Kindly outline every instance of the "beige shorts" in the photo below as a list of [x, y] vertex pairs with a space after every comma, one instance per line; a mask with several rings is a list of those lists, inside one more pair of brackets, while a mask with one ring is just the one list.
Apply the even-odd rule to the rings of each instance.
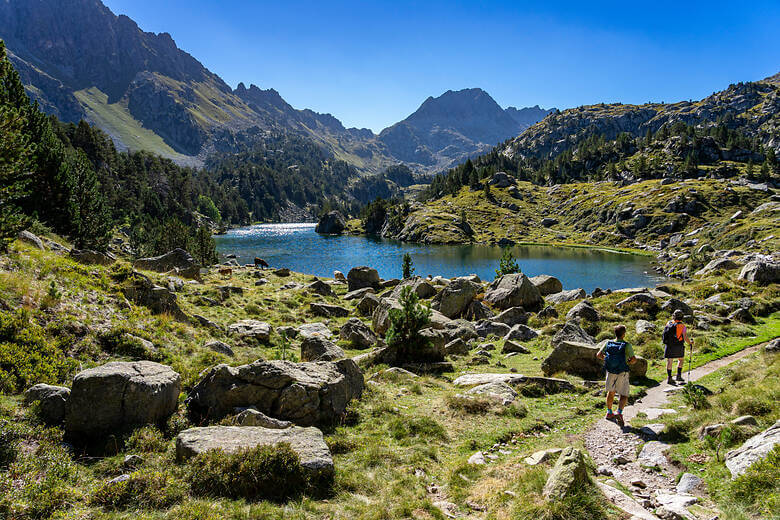
[[629, 396], [630, 392], [629, 385], [629, 372], [625, 372], [617, 374], [607, 372], [606, 383], [606, 391], [608, 392], [613, 391], [621, 396]]

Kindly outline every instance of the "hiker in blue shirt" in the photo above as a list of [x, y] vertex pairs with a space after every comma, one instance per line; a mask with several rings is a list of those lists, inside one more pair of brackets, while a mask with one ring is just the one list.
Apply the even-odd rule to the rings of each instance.
[[[625, 341], [626, 327], [618, 324], [614, 329], [615, 339], [607, 341], [596, 354], [598, 359], [604, 360], [606, 373], [606, 397], [607, 413], [605, 419], [614, 421], [622, 427], [624, 426], [623, 411], [627, 403], [629, 394], [629, 365], [636, 362], [633, 347]], [[616, 393], [620, 395], [617, 413], [613, 413], [613, 401]]]

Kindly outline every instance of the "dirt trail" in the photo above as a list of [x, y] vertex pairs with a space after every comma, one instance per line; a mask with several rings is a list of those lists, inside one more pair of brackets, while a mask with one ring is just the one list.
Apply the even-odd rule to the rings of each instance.
[[[643, 448], [642, 452], [645, 456], [638, 460], [639, 446], [655, 438], [654, 432], [644, 429], [640, 430], [627, 425], [622, 430], [618, 425], [601, 418], [585, 434], [585, 446], [598, 467], [603, 470], [603, 474], [611, 474], [613, 478], [631, 490], [637, 500], [641, 503], [649, 500], [651, 491], [667, 491], [673, 494], [677, 475], [681, 471], [670, 464], [663, 455], [664, 447], [661, 443], [650, 443]], [[649, 389], [644, 397], [623, 411], [626, 424], [640, 412], [647, 412], [649, 419], [667, 413], [664, 408], [671, 392], [681, 387], [672, 387], [665, 382]], [[703, 365], [691, 371], [690, 380], [695, 381], [709, 374], [757, 351], [767, 343], [763, 343]], [[648, 470], [646, 466], [658, 466], [661, 471]], [[651, 459], [656, 463], [647, 463]]]

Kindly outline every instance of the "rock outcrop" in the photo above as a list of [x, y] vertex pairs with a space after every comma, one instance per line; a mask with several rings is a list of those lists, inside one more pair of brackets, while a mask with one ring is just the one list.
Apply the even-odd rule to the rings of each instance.
[[301, 361], [307, 362], [314, 361], [336, 361], [345, 357], [343, 350], [334, 343], [324, 337], [317, 335], [303, 339], [300, 349], [301, 353]]
[[232, 367], [222, 364], [207, 371], [190, 393], [186, 401], [190, 415], [201, 420], [217, 420], [232, 413], [235, 408], [254, 407], [261, 412], [272, 417], [293, 422], [302, 426], [330, 423], [343, 414], [350, 400], [361, 397], [364, 386], [363, 374], [352, 359], [344, 359], [334, 362], [312, 362], [294, 363], [287, 361], [257, 361], [251, 364]]
[[25, 391], [23, 399], [23, 405], [29, 406], [36, 401], [40, 403], [39, 413], [41, 417], [46, 424], [55, 425], [59, 424], [64, 420], [67, 409], [67, 403], [71, 392], [69, 388], [44, 384], [37, 384]]
[[767, 261], [758, 260], [754, 260], [747, 263], [742, 269], [739, 275], [739, 279], [748, 281], [763, 285], [775, 283], [780, 283], [780, 264]]
[[543, 491], [543, 495], [549, 500], [560, 500], [576, 492], [581, 491], [591, 485], [591, 481], [588, 475], [584, 454], [578, 449], [569, 446], [563, 450], [551, 472], [545, 485]]
[[[541, 368], [545, 375], [551, 375], [561, 371], [582, 377], [586, 379], [600, 379], [603, 375], [603, 362], [595, 357], [600, 347], [592, 345], [567, 341], [562, 341], [555, 347], [553, 351], [542, 363]], [[631, 378], [642, 377], [646, 375], [648, 365], [646, 360], [637, 356], [637, 360], [633, 365], [629, 365]]]
[[735, 478], [745, 473], [752, 464], [766, 457], [771, 450], [778, 444], [780, 444], [780, 420], [766, 430], [748, 439], [740, 448], [728, 452], [725, 459], [725, 463], [733, 478]]
[[74, 377], [65, 417], [65, 430], [68, 437], [74, 440], [97, 440], [108, 435], [120, 433], [136, 427], [148, 424], [162, 424], [176, 411], [181, 384], [181, 377], [169, 367], [148, 361], [113, 362], [81, 372]]
[[192, 279], [199, 279], [201, 267], [188, 252], [180, 248], [178, 248], [159, 256], [139, 259], [133, 262], [133, 267], [138, 269], [163, 273], [172, 271], [179, 276]]
[[349, 292], [368, 287], [376, 289], [380, 289], [380, 278], [378, 273], [375, 269], [365, 266], [358, 267], [354, 267], [348, 272], [347, 279]]
[[513, 307], [521, 307], [527, 311], [536, 311], [540, 310], [544, 302], [539, 290], [531, 281], [527, 276], [521, 273], [505, 275], [491, 283], [488, 290], [485, 295], [485, 301], [501, 309], [507, 309]]
[[340, 212], [335, 210], [321, 216], [315, 228], [315, 232], [322, 234], [342, 234], [346, 228], [346, 221]]

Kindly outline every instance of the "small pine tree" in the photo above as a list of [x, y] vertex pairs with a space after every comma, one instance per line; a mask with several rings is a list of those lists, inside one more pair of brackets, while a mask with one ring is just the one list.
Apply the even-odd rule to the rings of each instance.
[[520, 269], [512, 253], [509, 248], [504, 248], [498, 269], [496, 269], [496, 278], [500, 277], [507, 274], [512, 274], [519, 273]]
[[389, 346], [397, 349], [399, 360], [411, 360], [419, 358], [419, 354], [428, 344], [429, 340], [420, 334], [421, 330], [430, 323], [431, 310], [420, 304], [417, 294], [409, 287], [403, 287], [399, 299], [400, 309], [392, 308], [389, 312], [390, 325], [386, 337], [386, 341]]
[[204, 226], [200, 226], [195, 232], [191, 242], [190, 252], [199, 263], [203, 266], [207, 266], [216, 263], [218, 259], [215, 247], [215, 242], [208, 227]]
[[412, 277], [415, 269], [414, 268], [411, 256], [408, 252], [403, 255], [402, 266], [403, 278], [408, 279]]
[[95, 170], [84, 152], [79, 150], [74, 153], [69, 153], [63, 165], [63, 176], [67, 178], [67, 185], [69, 193], [67, 205], [70, 222], [71, 234], [77, 248], [86, 248], [104, 250], [108, 245], [112, 224]]

